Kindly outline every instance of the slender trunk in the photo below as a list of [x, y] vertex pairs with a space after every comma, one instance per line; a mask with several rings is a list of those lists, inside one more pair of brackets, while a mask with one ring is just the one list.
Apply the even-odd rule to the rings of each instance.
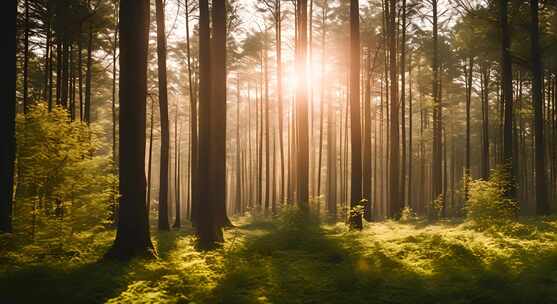
[[504, 109], [503, 153], [503, 160], [502, 162], [505, 174], [508, 179], [508, 185], [505, 190], [505, 196], [513, 199], [516, 195], [515, 186], [515, 180], [514, 176], [515, 172], [513, 157], [513, 99], [512, 76], [512, 61], [510, 51], [510, 33], [507, 14], [508, 8], [508, 0], [500, 0], [500, 10], [499, 14], [500, 19], [502, 43], [501, 48], [501, 65], [502, 69], [501, 73], [502, 79], [503, 103]]
[[[297, 176], [297, 201], [300, 207], [304, 212], [308, 211], [309, 203], [309, 151], [308, 112], [308, 95], [307, 86], [303, 82], [297, 86], [295, 95], [296, 103], [296, 138], [297, 162], [296, 160]], [[307, 0], [299, 0], [297, 8], [298, 21], [297, 24], [298, 30], [296, 50], [296, 65], [298, 68], [299, 79], [306, 79], [307, 71], [306, 63], [307, 55]]]
[[399, 195], [400, 190], [399, 183], [399, 165], [400, 161], [399, 132], [399, 107], [398, 92], [397, 61], [396, 57], [397, 52], [396, 45], [396, 10], [397, 0], [390, 0], [389, 17], [389, 58], [390, 80], [390, 109], [388, 109], [390, 116], [390, 143], [388, 146], [390, 147], [389, 156], [389, 199], [390, 208], [389, 216], [397, 219], [400, 217], [403, 206], [402, 207]]
[[24, 113], [27, 113], [29, 105], [28, 93], [29, 77], [29, 33], [30, 29], [29, 18], [29, 0], [24, 0], [24, 12], [25, 16], [24, 33], [24, 51], [23, 74], [23, 109]]
[[170, 230], [170, 226], [168, 216], [168, 197], [169, 187], [168, 183], [169, 179], [169, 164], [170, 152], [169, 150], [170, 142], [168, 108], [167, 82], [166, 55], [167, 57], [164, 4], [163, 0], [156, 0], [157, 41], [158, 84], [159, 102], [161, 133], [160, 168], [159, 197], [159, 201], [158, 226], [159, 230]]

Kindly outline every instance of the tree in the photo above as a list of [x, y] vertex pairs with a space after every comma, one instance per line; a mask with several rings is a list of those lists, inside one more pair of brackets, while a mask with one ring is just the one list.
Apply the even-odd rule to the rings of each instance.
[[532, 99], [534, 110], [534, 119], [535, 159], [535, 179], [536, 201], [536, 213], [539, 215], [546, 215], [550, 213], [550, 206], [547, 201], [547, 197], [545, 157], [545, 150], [543, 124], [543, 81], [542, 74], [543, 72], [541, 58], [541, 51], [539, 39], [538, 0], [530, 0], [531, 28], [530, 33], [531, 37], [531, 49], [532, 71], [533, 78], [532, 85]]
[[137, 256], [152, 256], [156, 255], [150, 236], [146, 204], [145, 157], [146, 98], [147, 82], [147, 61], [149, 22], [149, 0], [120, 0], [120, 86], [119, 90], [120, 110], [119, 120], [120, 124], [119, 136], [120, 140], [119, 153], [120, 159], [119, 163], [120, 201], [118, 213], [118, 221], [116, 238], [112, 246], [106, 254], [107, 258], [123, 259], [127, 260]]
[[[12, 211], [13, 199], [14, 177], [14, 167], [16, 147], [15, 134], [16, 98], [16, 39], [9, 39], [5, 43], [4, 47], [6, 52], [3, 57], [2, 64], [2, 70], [4, 71], [2, 85], [2, 91], [5, 95], [5, 101], [1, 103], [0, 110], [3, 126], [0, 132], [0, 142], [2, 142], [0, 152], [0, 232], [12, 232]], [[3, 20], [7, 22], [8, 26], [5, 30], [7, 35], [16, 35], [17, 1], [12, 1], [3, 9]]]
[[[215, 202], [221, 194], [212, 195], [211, 191], [217, 187], [225, 186], [220, 177], [218, 181], [212, 181], [213, 173], [217, 171], [217, 165], [211, 166], [212, 156], [218, 154], [211, 147], [212, 142], [217, 141], [212, 136], [212, 128], [211, 115], [214, 105], [211, 101], [212, 78], [211, 75], [211, 47], [218, 47], [210, 44], [210, 38], [209, 9], [208, 0], [199, 0], [199, 130], [198, 181], [197, 185], [199, 193], [198, 194], [196, 227], [199, 240], [199, 246], [203, 248], [211, 248], [215, 246], [217, 242], [223, 241], [223, 233], [217, 217], [217, 206]], [[215, 1], [213, 9], [219, 10], [224, 9], [224, 0]], [[215, 20], [220, 26], [222, 24]], [[213, 186], [213, 182], [218, 183]], [[222, 13], [219, 11], [218, 16]]]
[[510, 35], [507, 12], [508, 14], [508, 0], [500, 0], [499, 14], [501, 29], [501, 70], [504, 113], [504, 125], [503, 148], [503, 166], [506, 176], [509, 178], [508, 185], [505, 190], [505, 195], [510, 198], [514, 198], [515, 196], [514, 176], [515, 172], [513, 157], [513, 106], [512, 61], [510, 51]]
[[351, 0], [350, 5], [350, 103], [351, 135], [351, 149], [352, 153], [351, 166], [351, 191], [350, 206], [351, 210], [350, 223], [351, 228], [362, 230], [362, 217], [361, 213], [355, 210], [359, 205], [362, 198], [362, 164], [361, 149], [362, 145], [361, 141], [360, 94], [360, 44], [359, 21], [359, 0]]
[[395, 218], [399, 218], [401, 214], [402, 208], [399, 196], [400, 189], [399, 184], [400, 143], [399, 142], [399, 111], [398, 88], [398, 80], [396, 52], [396, 14], [397, 0], [389, 0], [388, 20], [389, 42], [389, 65], [390, 87], [390, 127], [389, 131], [390, 135], [389, 180], [389, 216]]
[[168, 215], [168, 201], [169, 161], [170, 153], [169, 149], [170, 145], [170, 137], [168, 111], [167, 78], [166, 59], [166, 38], [165, 23], [164, 4], [162, 0], [156, 0], [157, 41], [158, 82], [159, 87], [159, 101], [161, 129], [161, 149], [160, 178], [158, 226], [159, 230], [170, 230]]
[[226, 54], [226, 29], [227, 25], [226, 10], [226, 0], [214, 0], [212, 6], [212, 31], [210, 52], [211, 56], [211, 82], [210, 115], [210, 162], [209, 166], [211, 190], [209, 194], [211, 197], [212, 203], [215, 208], [216, 223], [219, 228], [232, 225], [227, 216], [226, 211], [226, 115], [226, 98], [227, 78], [226, 63], [227, 59]]
[[[308, 112], [308, 91], [304, 80], [296, 85], [296, 143], [297, 153], [296, 158], [297, 164], [297, 200], [298, 204], [303, 211], [307, 211], [309, 200], [309, 138], [308, 125], [309, 121]], [[298, 70], [299, 79], [306, 79], [307, 71], [306, 63], [307, 59], [307, 0], [299, 0], [296, 7], [297, 23], [296, 60], [296, 66]]]

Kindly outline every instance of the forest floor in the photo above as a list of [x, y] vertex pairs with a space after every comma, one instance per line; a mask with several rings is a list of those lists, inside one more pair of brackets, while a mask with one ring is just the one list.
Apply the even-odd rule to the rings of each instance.
[[239, 218], [232, 220], [237, 227], [226, 230], [226, 242], [222, 248], [206, 253], [195, 250], [191, 228], [168, 232], [152, 232], [160, 258], [154, 260], [138, 260], [125, 264], [98, 261], [113, 240], [114, 232], [110, 231], [83, 236], [79, 249], [61, 251], [52, 255], [32, 254], [34, 247], [0, 251], [0, 303], [304, 303], [557, 303], [557, 218], [527, 219], [505, 227], [477, 230], [468, 222], [442, 221], [430, 225], [424, 221], [367, 223], [363, 232], [351, 232], [342, 224], [300, 224], [296, 216], [287, 215], [275, 220]]

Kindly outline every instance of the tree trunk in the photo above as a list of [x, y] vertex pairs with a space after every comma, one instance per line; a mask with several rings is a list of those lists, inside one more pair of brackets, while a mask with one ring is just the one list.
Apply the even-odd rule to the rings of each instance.
[[362, 189], [363, 193], [363, 197], [366, 201], [364, 207], [364, 218], [368, 221], [372, 221], [372, 145], [371, 141], [372, 133], [371, 135], [372, 130], [371, 126], [372, 122], [371, 111], [371, 69], [372, 56], [371, 55], [372, 49], [371, 42], [367, 49], [366, 69], [365, 76], [365, 86], [364, 109], [364, 132], [363, 170], [363, 184]]
[[[297, 202], [301, 210], [304, 212], [308, 211], [309, 203], [309, 139], [308, 124], [309, 120], [308, 113], [308, 93], [306, 83], [301, 83], [297, 86], [295, 95], [296, 103], [296, 141], [297, 159], [296, 163], [297, 175], [296, 177], [297, 181]], [[307, 0], [298, 0], [297, 12], [298, 20], [297, 24], [298, 32], [297, 30], [296, 59], [296, 65], [299, 69], [298, 74], [300, 79], [306, 79], [307, 71], [306, 63], [307, 59]]]
[[168, 197], [169, 187], [168, 183], [169, 179], [169, 163], [170, 153], [169, 149], [170, 143], [168, 108], [167, 81], [166, 56], [167, 51], [166, 44], [165, 17], [163, 0], [156, 0], [157, 43], [158, 80], [160, 117], [161, 129], [160, 172], [159, 207], [158, 226], [159, 230], [170, 230], [168, 215]]
[[279, 200], [281, 204], [284, 202], [285, 192], [285, 170], [283, 126], [283, 107], [282, 76], [282, 29], [281, 0], [275, 0], [275, 21], [276, 49], [277, 71], [277, 93], [278, 115], [279, 143], [281, 167], [280, 195]]
[[532, 98], [534, 109], [534, 119], [535, 157], [535, 179], [536, 201], [536, 214], [541, 215], [546, 215], [550, 213], [550, 206], [547, 200], [547, 193], [546, 178], [544, 133], [543, 126], [543, 102], [542, 87], [543, 71], [541, 59], [541, 53], [539, 33], [538, 0], [530, 0], [531, 16], [531, 49], [532, 71], [533, 78], [532, 85]]
[[[2, 58], [2, 70], [4, 73], [2, 79], [2, 92], [4, 92], [6, 100], [0, 104], [0, 114], [3, 127], [0, 132], [0, 140], [3, 144], [0, 147], [0, 232], [12, 233], [12, 214], [16, 145], [15, 125], [16, 111], [16, 85], [17, 75], [16, 68], [17, 62], [16, 39], [10, 39], [4, 43], [4, 49], [7, 53]], [[7, 36], [14, 37], [16, 34], [17, 10], [17, 1], [11, 1], [9, 5], [5, 5], [2, 15], [3, 19], [8, 25], [4, 32]]]
[[86, 71], [85, 92], [84, 121], [89, 125], [91, 121], [91, 93], [92, 71], [92, 49], [93, 33], [93, 29], [91, 25], [89, 25], [88, 37], [87, 54]]
[[212, 189], [209, 194], [215, 207], [215, 216], [218, 218], [216, 223], [218, 228], [232, 225], [227, 216], [226, 207], [226, 117], [226, 78], [227, 74], [226, 67], [226, 0], [216, 0], [212, 2], [212, 15], [211, 19], [213, 23], [212, 27], [211, 48], [211, 69], [212, 88], [211, 86], [210, 113], [211, 143], [209, 171], [211, 175], [211, 185]]
[[186, 18], [186, 38], [187, 58], [188, 80], [188, 84], [190, 103], [190, 125], [191, 155], [190, 159], [191, 165], [189, 168], [191, 180], [190, 179], [191, 189], [191, 220], [193, 225], [195, 225], [197, 220], [197, 213], [199, 201], [197, 181], [198, 167], [198, 121], [196, 91], [195, 93], [192, 77], [191, 49], [190, 44], [189, 11], [188, 0], [185, 0]]
[[145, 173], [145, 117], [147, 82], [147, 63], [149, 20], [149, 0], [121, 0], [120, 20], [121, 30], [120, 59], [120, 154], [120, 199], [117, 232], [115, 242], [104, 257], [128, 260], [137, 256], [152, 256], [156, 254], [150, 239], [149, 227], [145, 199], [146, 194]]
[[24, 33], [24, 51], [23, 74], [23, 109], [24, 113], [27, 113], [29, 105], [28, 95], [29, 75], [29, 33], [30, 29], [29, 18], [29, 0], [24, 0], [24, 12], [25, 16]]
[[361, 128], [360, 105], [360, 49], [359, 14], [359, 0], [351, 0], [350, 5], [350, 101], [351, 139], [351, 176], [350, 213], [350, 227], [353, 229], [362, 229], [362, 216], [361, 212], [355, 212], [354, 208], [360, 206], [362, 198], [362, 159]]
[[388, 109], [390, 116], [390, 130], [389, 128], [390, 142], [389, 144], [390, 150], [388, 154], [389, 158], [389, 199], [389, 216], [396, 219], [400, 217], [402, 211], [402, 207], [399, 195], [400, 190], [399, 183], [400, 156], [399, 129], [399, 111], [398, 88], [397, 57], [396, 40], [396, 10], [397, 0], [390, 0], [389, 15], [389, 58], [390, 80], [390, 109]]
[[504, 193], [508, 198], [514, 199], [516, 193], [514, 184], [515, 180], [514, 175], [516, 172], [514, 167], [515, 163], [513, 160], [513, 99], [512, 76], [512, 61], [510, 51], [510, 33], [507, 14], [508, 8], [508, 0], [500, 0], [500, 8], [499, 15], [501, 27], [501, 34], [502, 40], [501, 51], [502, 83], [504, 114], [503, 149], [503, 161], [502, 161], [504, 173], [508, 179], [508, 186], [505, 188]]

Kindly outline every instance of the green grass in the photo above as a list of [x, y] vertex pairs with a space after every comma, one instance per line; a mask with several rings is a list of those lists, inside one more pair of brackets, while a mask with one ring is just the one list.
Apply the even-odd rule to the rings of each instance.
[[32, 248], [0, 251], [0, 303], [302, 303], [557, 303], [557, 219], [523, 219], [518, 223], [501, 228], [477, 230], [471, 223], [444, 221], [430, 225], [422, 221], [368, 223], [362, 232], [350, 232], [341, 222], [335, 225], [301, 224], [297, 217], [289, 214], [277, 220], [234, 219], [237, 228], [226, 230], [226, 242], [222, 248], [208, 252], [196, 251], [191, 229], [153, 234], [161, 258], [154, 260], [136, 260], [126, 264], [97, 262], [112, 241], [113, 231], [83, 237], [82, 249], [71, 255], [58, 256], [30, 254]]

